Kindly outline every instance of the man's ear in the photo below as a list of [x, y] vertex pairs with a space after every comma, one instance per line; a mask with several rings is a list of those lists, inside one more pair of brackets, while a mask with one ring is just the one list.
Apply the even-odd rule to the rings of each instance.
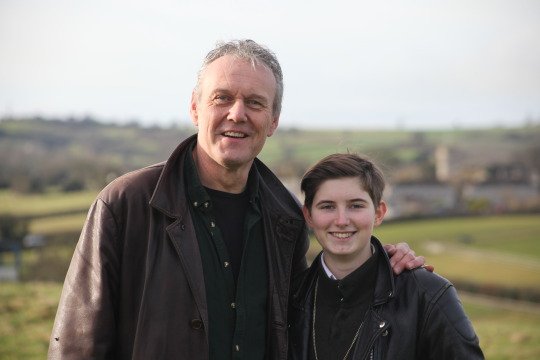
[[279, 123], [279, 116], [275, 116], [272, 120], [272, 122], [269, 128], [267, 133], [267, 137], [271, 137], [277, 128]]
[[378, 207], [375, 210], [375, 220], [374, 225], [377, 226], [381, 224], [385, 215], [386, 215], [387, 211], [387, 206], [385, 202], [386, 201], [381, 200]]
[[197, 104], [198, 99], [198, 95], [195, 90], [192, 93], [190, 105], [190, 116], [192, 121], [195, 126], [198, 126], [198, 113], [197, 109], [198, 103]]
[[302, 208], [302, 213], [303, 211], [304, 218], [309, 227], [312, 227], [312, 221], [310, 212], [308, 208], [304, 205]]

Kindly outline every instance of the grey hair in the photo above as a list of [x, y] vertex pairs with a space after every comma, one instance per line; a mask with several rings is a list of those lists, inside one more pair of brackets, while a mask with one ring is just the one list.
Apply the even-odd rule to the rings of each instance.
[[221, 57], [227, 55], [237, 56], [237, 58], [250, 61], [253, 66], [260, 64], [264, 65], [272, 71], [276, 81], [276, 92], [272, 110], [275, 117], [280, 115], [283, 96], [283, 76], [281, 68], [276, 56], [271, 50], [264, 46], [259, 44], [252, 40], [248, 39], [244, 40], [234, 40], [227, 42], [218, 42], [215, 48], [207, 54], [199, 71], [197, 77], [197, 83], [194, 91], [198, 93], [201, 81], [205, 71], [209, 64]]

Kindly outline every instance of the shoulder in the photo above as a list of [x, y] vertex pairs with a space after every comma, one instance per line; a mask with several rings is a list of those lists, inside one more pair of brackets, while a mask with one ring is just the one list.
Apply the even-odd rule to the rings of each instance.
[[409, 281], [414, 281], [419, 290], [423, 292], [428, 296], [434, 298], [438, 296], [442, 292], [453, 286], [451, 282], [437, 273], [428, 271], [425, 269], [420, 267], [407, 272], [412, 280]]
[[426, 303], [435, 304], [440, 298], [449, 294], [455, 294], [455, 290], [452, 283], [442, 276], [436, 273], [428, 271], [422, 267], [405, 271], [398, 276], [394, 276], [397, 293], [409, 294], [414, 293], [420, 298], [424, 299]]
[[111, 204], [120, 201], [150, 199], [162, 172], [165, 163], [161, 163], [153, 165], [129, 172], [117, 178], [111, 182], [102, 190], [98, 196], [99, 199], [108, 204]]
[[425, 320], [437, 323], [434, 319], [446, 319], [441, 323], [447, 323], [458, 333], [465, 339], [475, 339], [476, 335], [472, 326], [464, 310], [456, 290], [451, 282], [438, 274], [430, 272], [422, 268], [418, 268], [404, 273], [396, 277], [396, 282], [401, 285], [402, 290], [406, 289], [416, 291], [420, 302], [424, 305]]
[[303, 224], [303, 216], [301, 210], [301, 204], [295, 195], [285, 187], [285, 186], [279, 179], [263, 162], [256, 158], [254, 163], [258, 171], [260, 180], [259, 184], [261, 193], [264, 198], [266, 203], [271, 203], [281, 214], [296, 218]]

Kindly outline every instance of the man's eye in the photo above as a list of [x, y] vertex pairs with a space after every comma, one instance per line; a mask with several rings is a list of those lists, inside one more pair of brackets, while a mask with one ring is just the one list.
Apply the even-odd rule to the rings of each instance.
[[230, 101], [230, 97], [226, 95], [216, 95], [214, 98], [214, 102], [219, 103], [217, 104], [225, 103]]
[[246, 105], [250, 107], [250, 108], [259, 109], [263, 108], [264, 106], [260, 101], [251, 99], [249, 99], [246, 101]]

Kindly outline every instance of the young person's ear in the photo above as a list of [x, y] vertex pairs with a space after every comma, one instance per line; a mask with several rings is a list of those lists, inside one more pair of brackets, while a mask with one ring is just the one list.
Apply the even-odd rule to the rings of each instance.
[[303, 211], [304, 218], [309, 227], [312, 227], [312, 221], [310, 212], [308, 208], [304, 205], [302, 208], [302, 213]]
[[375, 226], [377, 226], [381, 224], [385, 215], [387, 211], [387, 206], [385, 202], [381, 200], [378, 207], [375, 210], [375, 223], [374, 221]]

